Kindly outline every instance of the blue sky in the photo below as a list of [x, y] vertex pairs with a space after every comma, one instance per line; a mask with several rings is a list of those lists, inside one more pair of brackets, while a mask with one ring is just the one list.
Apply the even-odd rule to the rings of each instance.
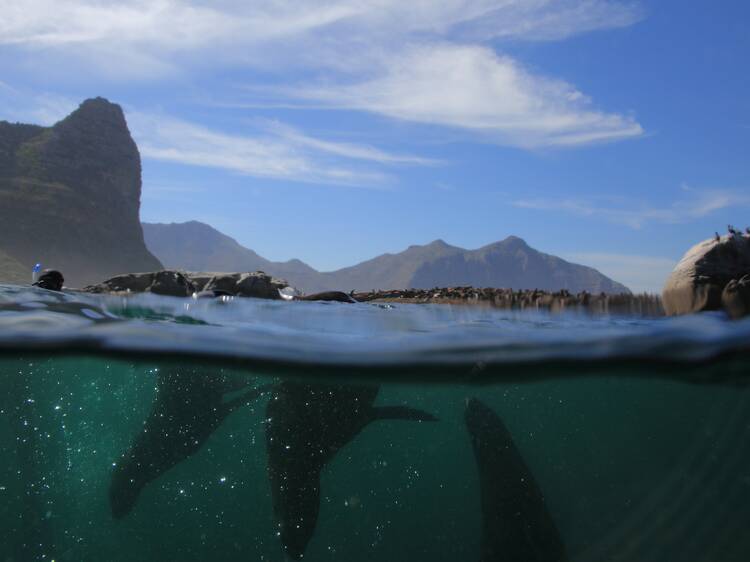
[[0, 5], [0, 119], [52, 125], [86, 98], [101, 95], [122, 105], [143, 158], [142, 220], [163, 222], [206, 221], [271, 260], [299, 258], [325, 271], [438, 238], [471, 249], [517, 234], [537, 249], [595, 267], [636, 290], [659, 291], [671, 268], [688, 247], [731, 224], [746, 227], [750, 208], [750, 33], [750, 3], [744, 1], [486, 0], [237, 1], [107, 0], [7, 0]]

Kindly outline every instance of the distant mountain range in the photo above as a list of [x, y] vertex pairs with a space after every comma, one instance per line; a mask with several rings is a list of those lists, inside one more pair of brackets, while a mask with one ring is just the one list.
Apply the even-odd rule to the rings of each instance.
[[520, 238], [513, 236], [475, 250], [469, 250], [449, 245], [440, 239], [423, 246], [414, 245], [397, 254], [385, 254], [353, 266], [330, 272], [320, 272], [301, 261], [273, 262], [244, 247], [231, 238], [204, 223], [193, 221], [184, 223], [158, 224], [142, 223], [147, 248], [167, 267], [196, 271], [251, 271], [259, 269], [287, 280], [294, 286], [308, 293], [326, 290], [364, 291], [382, 289], [426, 288], [468, 285], [479, 287], [507, 287], [518, 289], [568, 290], [572, 292], [587, 291], [593, 293], [629, 293], [628, 289], [592, 268], [568, 262], [560, 258], [534, 250]]

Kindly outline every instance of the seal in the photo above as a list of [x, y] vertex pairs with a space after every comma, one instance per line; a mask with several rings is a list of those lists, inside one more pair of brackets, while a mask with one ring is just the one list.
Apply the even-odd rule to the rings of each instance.
[[349, 294], [339, 291], [328, 291], [324, 292], [309, 295], [296, 297], [292, 300], [313, 301], [339, 302], [348, 303], [354, 303], [358, 302]]
[[372, 421], [390, 419], [421, 421], [438, 421], [431, 414], [403, 406], [373, 406], [380, 387], [345, 385], [312, 384], [284, 381], [276, 387], [267, 405], [266, 436], [268, 460], [268, 474], [271, 487], [273, 510], [283, 548], [289, 557], [300, 559], [313, 535], [319, 514], [321, 472], [342, 447], [353, 440]]
[[32, 284], [34, 286], [45, 289], [55, 291], [61, 291], [64, 283], [64, 278], [61, 272], [56, 270], [46, 269], [39, 277], [37, 281]]
[[466, 401], [465, 423], [470, 436], [479, 474], [482, 520], [481, 562], [521, 561], [526, 562], [568, 562], [565, 547], [553, 519], [547, 509], [541, 492], [532, 474], [515, 445], [508, 430], [498, 415], [478, 399], [474, 398]]
[[210, 436], [233, 411], [264, 394], [270, 387], [266, 386], [251, 389], [228, 401], [224, 401], [225, 394], [246, 388], [247, 384], [231, 380], [222, 375], [214, 375], [198, 371], [186, 372], [163, 370], [157, 374], [157, 393], [153, 407], [140, 433], [115, 465], [109, 489], [109, 496], [111, 511], [114, 518], [121, 519], [132, 511], [141, 492], [146, 485], [201, 449]]

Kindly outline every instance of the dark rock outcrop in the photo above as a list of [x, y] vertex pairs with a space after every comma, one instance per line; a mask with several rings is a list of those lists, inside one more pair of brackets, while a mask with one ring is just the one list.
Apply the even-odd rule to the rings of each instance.
[[665, 284], [662, 295], [665, 311], [668, 315], [686, 314], [703, 311], [723, 309], [722, 294], [729, 283], [733, 280], [739, 280], [750, 273], [750, 235], [732, 234], [699, 242], [689, 250], [677, 265]]
[[150, 292], [159, 295], [181, 297], [191, 296], [196, 290], [195, 286], [187, 276], [181, 272], [165, 270], [154, 272], [125, 274], [113, 277], [101, 283], [85, 287], [83, 291], [94, 293], [135, 293]]
[[282, 299], [279, 290], [288, 285], [283, 281], [274, 279], [270, 276], [258, 270], [257, 272], [245, 273], [218, 274], [212, 277], [201, 290], [206, 291], [218, 291], [236, 296], [269, 299]]
[[68, 285], [80, 286], [126, 271], [150, 271], [161, 269], [161, 263], [146, 249], [139, 220], [141, 185], [141, 169], [139, 152], [130, 134], [121, 107], [101, 98], [87, 100], [73, 113], [50, 128], [0, 122], [0, 249], [29, 271], [35, 262], [64, 271]]
[[479, 287], [512, 287], [516, 289], [539, 289], [543, 290], [616, 294], [629, 293], [628, 289], [592, 268], [572, 263], [531, 248], [522, 239], [512, 236], [502, 241], [474, 250], [466, 250], [438, 240], [424, 246], [414, 245], [397, 254], [385, 254], [353, 266], [330, 272], [319, 272], [300, 261], [272, 262], [243, 247], [234, 240], [203, 223], [193, 221], [180, 224], [143, 224], [147, 246], [167, 267], [190, 270], [218, 270], [249, 271], [259, 269], [288, 280], [294, 286], [309, 293], [337, 290], [351, 291], [441, 287], [468, 285]]
[[279, 291], [289, 285], [283, 280], [273, 278], [263, 272], [241, 273], [195, 273], [170, 270], [161, 271], [126, 274], [113, 277], [103, 282], [85, 287], [84, 291], [94, 293], [139, 293], [148, 292], [165, 296], [188, 297], [200, 292], [267, 299], [282, 299]]
[[746, 275], [738, 280], [732, 280], [727, 284], [722, 293], [722, 307], [728, 313], [730, 317], [737, 319], [750, 315], [750, 275]]

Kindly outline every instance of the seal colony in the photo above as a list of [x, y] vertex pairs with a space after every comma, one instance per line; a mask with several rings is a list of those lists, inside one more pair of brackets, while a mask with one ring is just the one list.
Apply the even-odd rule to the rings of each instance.
[[[157, 373], [157, 392], [152, 408], [141, 430], [119, 460], [114, 463], [109, 491], [111, 514], [117, 520], [132, 513], [142, 489], [200, 450], [230, 414], [268, 394], [265, 423], [267, 470], [274, 516], [282, 549], [291, 559], [302, 559], [316, 529], [321, 501], [321, 475], [331, 460], [373, 422], [381, 420], [401, 420], [417, 422], [439, 422], [435, 415], [403, 405], [375, 406], [380, 387], [375, 385], [313, 384], [290, 381], [254, 388], [241, 381], [208, 373], [165, 370]], [[522, 561], [527, 562], [567, 562], [564, 544], [531, 471], [516, 448], [509, 432], [498, 415], [476, 398], [466, 401], [465, 421], [478, 469], [482, 521], [480, 562]], [[241, 391], [239, 396], [226, 401], [226, 394]]]

